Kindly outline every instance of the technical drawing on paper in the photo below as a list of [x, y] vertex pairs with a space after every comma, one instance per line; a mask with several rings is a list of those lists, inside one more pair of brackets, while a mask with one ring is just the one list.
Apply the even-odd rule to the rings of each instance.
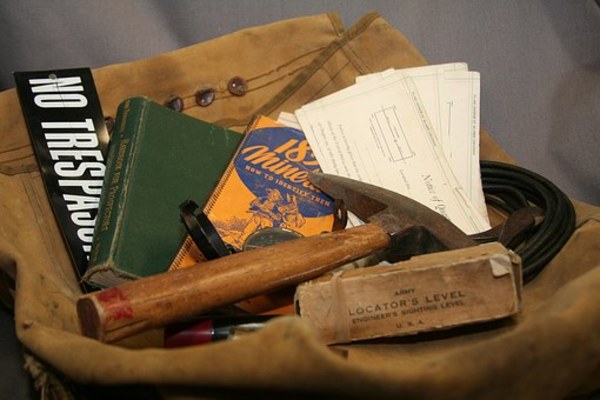
[[390, 161], [395, 162], [405, 160], [413, 157], [417, 154], [412, 149], [398, 117], [397, 111], [395, 106], [389, 107], [382, 107], [381, 110], [374, 112], [370, 119], [370, 129], [377, 146], [380, 150]]

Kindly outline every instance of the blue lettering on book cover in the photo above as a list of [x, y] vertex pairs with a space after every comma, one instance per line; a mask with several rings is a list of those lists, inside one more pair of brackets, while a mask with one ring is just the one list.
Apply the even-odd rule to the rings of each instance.
[[274, 226], [297, 228], [303, 226], [305, 217], [309, 218], [326, 216], [333, 212], [333, 200], [311, 184], [308, 178], [309, 172], [321, 172], [319, 165], [302, 131], [292, 128], [274, 128], [268, 127], [255, 130], [248, 134], [243, 148], [234, 162], [235, 169], [243, 183], [257, 197], [250, 206], [250, 212], [261, 214], [272, 221]]

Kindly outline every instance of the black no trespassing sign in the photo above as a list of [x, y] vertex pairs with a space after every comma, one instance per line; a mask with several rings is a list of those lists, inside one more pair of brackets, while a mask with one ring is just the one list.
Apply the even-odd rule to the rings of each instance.
[[22, 110], [40, 168], [45, 187], [77, 271], [80, 277], [85, 272], [91, 248], [94, 227], [105, 170], [105, 161], [109, 137], [92, 75], [89, 68], [46, 71], [15, 72], [14, 76]]

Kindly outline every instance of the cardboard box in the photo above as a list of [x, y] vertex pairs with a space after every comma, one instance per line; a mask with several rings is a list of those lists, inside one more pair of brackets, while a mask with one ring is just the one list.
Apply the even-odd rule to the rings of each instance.
[[469, 248], [442, 252], [414, 257], [407, 261], [387, 266], [377, 266], [332, 273], [299, 285], [295, 295], [296, 312], [318, 330], [325, 342], [329, 344], [342, 343], [373, 338], [399, 336], [504, 318], [518, 313], [521, 309], [522, 273], [521, 260], [517, 255], [497, 242]]

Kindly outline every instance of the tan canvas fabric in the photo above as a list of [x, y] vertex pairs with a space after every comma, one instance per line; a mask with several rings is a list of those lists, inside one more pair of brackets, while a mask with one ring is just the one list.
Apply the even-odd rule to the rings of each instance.
[[[80, 290], [46, 196], [14, 90], [0, 93], [0, 268], [16, 281], [15, 314], [18, 337], [31, 356], [27, 367], [40, 383], [52, 384], [48, 370], [75, 382], [107, 385], [137, 383], [158, 385], [166, 397], [194, 396], [217, 398], [224, 388], [243, 397], [261, 392], [326, 394], [354, 398], [559, 398], [600, 388], [600, 209], [577, 202], [577, 231], [558, 256], [524, 290], [524, 312], [512, 321], [436, 334], [326, 348], [307, 324], [295, 317], [278, 318], [261, 331], [239, 340], [176, 350], [144, 347], [154, 343], [154, 332], [111, 346], [80, 336], [74, 305]], [[366, 15], [346, 32], [336, 15], [321, 15], [285, 21], [242, 31], [147, 60], [101, 68], [93, 71], [104, 113], [113, 116], [118, 103], [130, 96], [143, 95], [161, 102], [174, 94], [184, 97], [184, 113], [241, 130], [256, 112], [275, 116], [281, 111], [291, 111], [312, 100], [352, 84], [356, 75], [394, 67], [399, 68], [427, 64], [417, 50], [397, 31], [375, 13]], [[511, 161], [486, 132], [482, 132], [482, 158]], [[226, 89], [227, 80], [236, 75], [248, 80], [249, 92], [240, 98], [230, 95]], [[214, 103], [205, 108], [194, 105], [194, 91], [209, 86], [218, 90]]]

